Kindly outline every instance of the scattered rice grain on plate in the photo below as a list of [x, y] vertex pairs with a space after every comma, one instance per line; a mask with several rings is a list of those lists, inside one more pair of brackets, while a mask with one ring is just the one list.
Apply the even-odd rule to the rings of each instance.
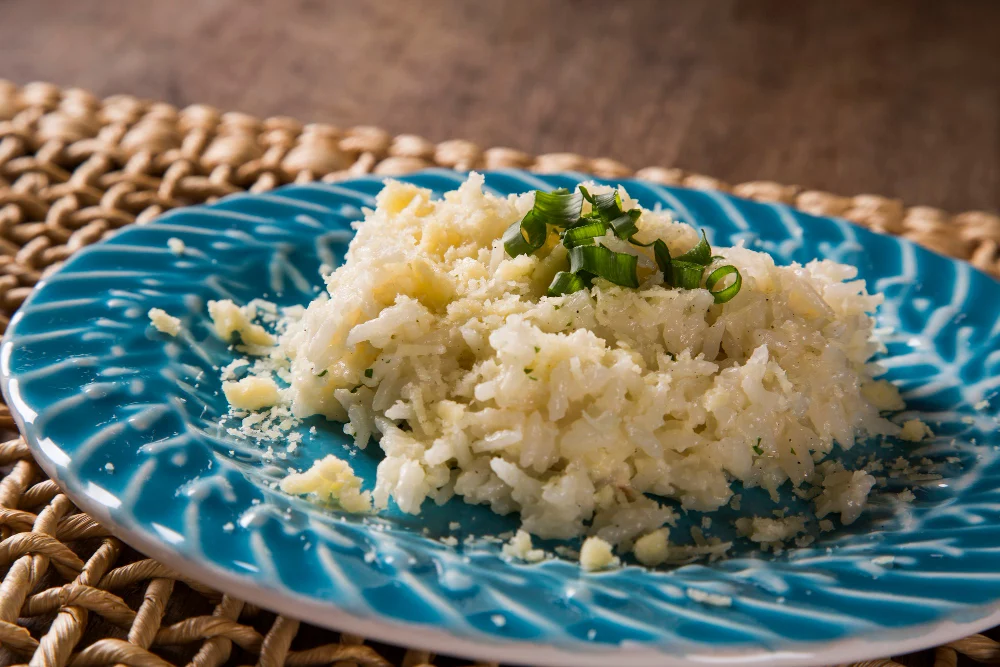
[[152, 325], [156, 330], [175, 338], [180, 332], [182, 327], [182, 323], [180, 319], [171, 315], [159, 308], [153, 308], [148, 311], [149, 319]]

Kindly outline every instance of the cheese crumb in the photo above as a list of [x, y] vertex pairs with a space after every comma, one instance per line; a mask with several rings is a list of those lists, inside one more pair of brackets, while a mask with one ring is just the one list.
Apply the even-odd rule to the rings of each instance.
[[355, 513], [370, 512], [372, 507], [371, 494], [367, 491], [361, 491], [361, 479], [356, 476], [348, 463], [331, 454], [317, 461], [307, 471], [290, 475], [281, 480], [280, 487], [282, 491], [295, 495], [313, 494], [321, 500], [337, 501], [345, 511]]
[[178, 238], [172, 237], [167, 240], [167, 246], [171, 252], [178, 256], [183, 255], [186, 249], [186, 245], [182, 240]]
[[931, 430], [925, 423], [918, 419], [914, 419], [904, 422], [900, 436], [901, 439], [913, 442], [918, 442], [926, 438], [935, 436]]
[[148, 311], [148, 316], [154, 328], [161, 332], [175, 337], [181, 330], [181, 320], [168, 314], [164, 310], [157, 308], [153, 308]]
[[228, 522], [222, 526], [222, 530], [225, 532], [232, 532], [235, 528], [235, 524], [232, 522]]
[[915, 496], [910, 489], [905, 489], [898, 493], [897, 497], [900, 501], [909, 503], [915, 500]]
[[518, 530], [516, 534], [511, 538], [509, 542], [502, 547], [502, 553], [506, 556], [529, 562], [537, 562], [544, 559], [545, 555], [544, 550], [532, 548], [532, 540], [530, 534], [523, 530]]
[[984, 399], [978, 402], [974, 405], [974, 409], [978, 411], [986, 410], [989, 406], [989, 401]]
[[772, 544], [784, 542], [792, 539], [802, 533], [805, 528], [805, 518], [801, 516], [795, 516], [775, 519], [764, 517], [755, 516], [740, 518], [735, 522], [739, 534], [755, 542], [766, 544]]
[[900, 395], [897, 387], [887, 380], [878, 380], [864, 384], [861, 388], [862, 395], [866, 398], [877, 408], [882, 411], [893, 411], [905, 409], [905, 404]]
[[275, 405], [279, 400], [278, 386], [270, 378], [251, 376], [234, 382], [223, 382], [223, 391], [231, 407], [252, 410], [257, 410]]
[[114, 472], [115, 468], [114, 464], [110, 462], [107, 462], [104, 467], [105, 470], [110, 473], [110, 472]]
[[262, 326], [252, 323], [249, 314], [230, 300], [208, 301], [208, 310], [218, 337], [227, 342], [231, 339], [234, 333], [238, 333], [243, 344], [265, 346], [274, 344], [274, 339]]
[[661, 528], [637, 539], [633, 547], [635, 558], [642, 564], [649, 567], [654, 567], [663, 563], [667, 560], [669, 553], [669, 528]]
[[590, 536], [583, 542], [580, 553], [580, 564], [583, 569], [587, 571], [596, 571], [613, 567], [617, 567], [620, 563], [619, 559], [613, 555], [611, 544], [600, 538], [595, 536]]

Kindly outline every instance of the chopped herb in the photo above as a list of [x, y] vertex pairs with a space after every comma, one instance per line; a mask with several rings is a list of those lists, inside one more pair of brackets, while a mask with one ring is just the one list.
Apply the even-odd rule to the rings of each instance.
[[793, 447], [789, 449], [793, 455], [797, 455], [796, 451], [794, 447]]
[[678, 258], [671, 261], [669, 274], [665, 274], [665, 280], [669, 286], [687, 289], [698, 289], [701, 285], [701, 280], [704, 270], [702, 265], [687, 261], [683, 261]]
[[534, 346], [534, 350], [536, 353], [540, 352], [540, 350], [541, 348], [537, 346]]
[[548, 226], [563, 228], [574, 225], [580, 218], [582, 208], [583, 196], [580, 192], [570, 192], [564, 189], [558, 189], [551, 192], [536, 191], [533, 208], [517, 223], [512, 224], [504, 233], [503, 242], [508, 255], [512, 257], [533, 253], [544, 245], [549, 233]]
[[760, 445], [762, 440], [762, 438], [758, 438], [756, 444], [752, 446], [754, 451], [757, 455], [761, 455], [763, 454], [763, 450]]
[[537, 378], [529, 375], [530, 376], [528, 376], [530, 380], [537, 381]]
[[657, 239], [648, 243], [642, 243], [632, 238], [627, 239], [630, 244], [640, 247], [644, 247], [644, 248], [652, 246], [656, 243]]
[[[619, 193], [617, 189], [601, 195], [591, 195], [584, 186], [578, 186], [585, 200], [591, 203], [593, 211], [584, 220], [600, 222], [614, 230], [615, 235], [624, 240], [630, 240], [633, 235], [639, 231], [635, 223], [641, 215], [641, 209], [622, 210], [623, 204]], [[587, 221], [588, 226], [593, 223]]]
[[[618, 238], [640, 247], [653, 247], [656, 262], [667, 286], [685, 289], [701, 288], [705, 267], [722, 256], [712, 255], [706, 232], [702, 229], [700, 241], [686, 253], [672, 259], [666, 242], [659, 239], [644, 244], [631, 238], [638, 232], [637, 222], [642, 213], [641, 209], [624, 210], [620, 193], [617, 189], [598, 195], [591, 194], [585, 186], [580, 185], [575, 193], [561, 188], [550, 192], [536, 191], [534, 205], [519, 222], [510, 225], [503, 235], [504, 250], [512, 257], [531, 254], [545, 245], [552, 227], [559, 230], [563, 245], [569, 250], [570, 270], [556, 273], [546, 293], [550, 297], [561, 296], [588, 288], [592, 280], [599, 277], [620, 286], [638, 288], [638, 257], [629, 253], [619, 253], [597, 243], [596, 239], [605, 236], [610, 228]], [[736, 267], [728, 264], [715, 270], [708, 276], [706, 287], [713, 295], [716, 303], [724, 303], [732, 299], [741, 289], [742, 277]], [[732, 283], [715, 292], [715, 287], [729, 275], [736, 275]], [[583, 200], [591, 204], [591, 211], [586, 215], [582, 215]]]
[[[708, 277], [706, 281], [706, 288], [712, 293], [716, 303], [724, 303], [734, 298], [741, 288], [742, 284], [742, 278], [740, 273], [736, 267], [731, 265], [725, 265], [713, 271]], [[728, 286], [718, 291], [714, 291], [715, 286], [727, 276], [735, 274], [735, 280]]]
[[618, 253], [602, 246], [578, 246], [570, 250], [570, 272], [583, 276], [599, 277], [621, 286], [637, 288], [639, 284], [637, 274], [637, 256], [625, 253]]
[[607, 232], [608, 226], [605, 222], [599, 219], [593, 219], [585, 222], [577, 226], [567, 229], [562, 235], [562, 241], [566, 248], [571, 248], [582, 245], [593, 245], [595, 238], [604, 236]]
[[373, 376], [373, 368], [369, 368], [364, 371], [365, 378], [372, 378]]
[[570, 192], [563, 188], [550, 192], [536, 191], [533, 210], [538, 218], [546, 224], [561, 228], [570, 227], [578, 222], [581, 215], [583, 196], [581, 192]]
[[544, 245], [548, 232], [545, 223], [536, 216], [533, 209], [524, 216], [521, 221], [510, 225], [504, 233], [502, 238], [506, 252], [512, 257], [533, 253]]
[[533, 368], [525, 368], [523, 369], [525, 374], [530, 374], [532, 371], [533, 373]]
[[328, 374], [328, 369], [324, 369], [324, 370], [317, 374], [316, 377], [323, 377]]
[[668, 246], [661, 239], [656, 239], [653, 244], [655, 260], [660, 271], [664, 273], [665, 278], [669, 275], [672, 262]]
[[709, 244], [704, 230], [702, 230], [702, 237], [697, 245], [686, 253], [676, 258], [677, 261], [689, 262], [703, 266], [708, 265], [711, 261], [711, 248]]
[[585, 200], [591, 204], [593, 209], [591, 215], [607, 221], [621, 213], [622, 202], [617, 189], [611, 191], [603, 194], [595, 195], [591, 195], [587, 189], [583, 186], [579, 186], [579, 190]]
[[629, 240], [638, 230], [636, 223], [641, 213], [640, 209], [632, 209], [625, 212], [608, 222], [618, 237], [625, 240]]
[[[560, 296], [581, 290], [587, 288], [587, 281], [582, 277], [571, 272], [560, 271], [555, 276], [547, 291], [547, 296]], [[555, 309], [560, 308], [557, 305]]]

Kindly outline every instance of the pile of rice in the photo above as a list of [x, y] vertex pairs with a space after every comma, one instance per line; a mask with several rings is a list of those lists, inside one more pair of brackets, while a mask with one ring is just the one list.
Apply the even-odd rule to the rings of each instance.
[[[871, 316], [883, 297], [867, 293], [854, 268], [825, 260], [779, 268], [769, 255], [741, 247], [714, 248], [715, 264], [734, 264], [743, 276], [743, 289], [730, 302], [717, 305], [708, 290], [666, 288], [650, 251], [607, 236], [600, 243], [639, 256], [640, 289], [623, 288], [598, 279], [592, 289], [557, 298], [544, 295], [555, 273], [568, 267], [567, 253], [554, 233], [542, 249], [529, 256], [507, 257], [500, 236], [533, 206], [533, 193], [503, 198], [482, 192], [483, 178], [475, 174], [440, 201], [414, 185], [389, 181], [360, 224], [343, 265], [325, 277], [328, 291], [297, 316], [286, 319], [273, 341], [243, 312], [243, 320], [228, 306], [215, 305], [221, 335], [246, 330], [260, 372], [224, 386], [234, 409], [327, 418], [343, 422], [359, 449], [376, 442], [384, 452], [370, 500], [377, 511], [394, 502], [402, 511], [417, 515], [425, 502], [444, 503], [455, 495], [501, 514], [519, 512], [524, 532], [543, 538], [589, 536], [658, 561], [677, 513], [645, 494], [676, 499], [684, 509], [712, 511], [733, 500], [732, 482], [775, 492], [783, 484], [812, 489], [817, 518], [838, 513], [845, 524], [857, 518], [875, 481], [869, 473], [824, 460], [835, 444], [847, 450], [861, 437], [898, 434], [901, 429], [879, 414], [903, 406], [893, 385], [873, 379], [872, 355], [879, 351]], [[291, 475], [284, 486], [289, 491], [336, 499], [341, 488], [349, 489], [351, 509], [366, 509], [369, 497], [330, 456], [314, 471]], [[638, 241], [664, 239], [674, 257], [695, 246], [699, 234], [664, 211], [644, 210], [638, 221]], [[761, 543], [789, 539], [803, 531], [800, 519], [744, 521], [742, 532]], [[536, 554], [519, 534], [514, 551]], [[621, 188], [625, 209], [639, 205]]]

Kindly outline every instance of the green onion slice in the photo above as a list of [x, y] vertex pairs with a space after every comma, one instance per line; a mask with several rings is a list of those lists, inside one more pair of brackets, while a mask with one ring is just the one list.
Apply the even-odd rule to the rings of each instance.
[[520, 255], [530, 254], [542, 247], [546, 240], [548, 233], [546, 224], [531, 209], [522, 220], [509, 226], [503, 235], [503, 241], [506, 252], [512, 257], [516, 257]]
[[711, 247], [708, 242], [704, 230], [702, 230], [702, 239], [695, 247], [675, 259], [679, 261], [688, 262], [703, 266], [707, 266], [711, 261], [712, 254]]
[[568, 248], [572, 248], [583, 245], [590, 245], [594, 243], [594, 238], [604, 236], [607, 232], [608, 227], [606, 223], [600, 219], [596, 219], [585, 218], [580, 225], [567, 229], [562, 235], [562, 242]]
[[665, 281], [669, 279], [672, 261], [668, 247], [665, 242], [660, 239], [656, 239], [652, 244], [657, 265], [661, 272], [663, 272]]
[[592, 206], [591, 216], [599, 217], [606, 221], [606, 222], [622, 214], [622, 201], [617, 188], [605, 193], [597, 195], [591, 195], [587, 189], [583, 186], [578, 186], [582, 195]]
[[[732, 299], [740, 291], [742, 283], [742, 278], [740, 273], [736, 267], [731, 265], [725, 265], [713, 271], [706, 280], [706, 287], [713, 295], [716, 303], [725, 303]], [[727, 276], [735, 274], [735, 279], [732, 284], [718, 291], [714, 291], [715, 286]]]
[[683, 261], [679, 258], [671, 259], [670, 269], [667, 281], [670, 286], [686, 289], [698, 289], [701, 285], [701, 280], [704, 270], [704, 266], [688, 261]]
[[628, 242], [633, 245], [639, 247], [647, 248], [652, 246], [655, 244], [656, 240], [646, 243], [642, 243], [637, 241], [633, 238], [627, 238]]
[[639, 231], [636, 222], [641, 214], [640, 209], [632, 209], [624, 213], [609, 221], [610, 226], [614, 229], [616, 236], [622, 239], [627, 240]]
[[620, 286], [637, 288], [639, 285], [637, 273], [637, 257], [631, 254], [614, 252], [603, 246], [591, 245], [574, 247], [569, 251], [570, 263], [570, 272], [578, 275], [583, 274], [602, 278]]
[[573, 273], [562, 271], [556, 274], [547, 291], [547, 296], [553, 297], [572, 293], [587, 288], [584, 279]]
[[570, 227], [580, 219], [583, 201], [583, 195], [579, 192], [572, 192], [561, 188], [550, 192], [536, 191], [533, 211], [536, 217], [545, 224], [561, 228]]

